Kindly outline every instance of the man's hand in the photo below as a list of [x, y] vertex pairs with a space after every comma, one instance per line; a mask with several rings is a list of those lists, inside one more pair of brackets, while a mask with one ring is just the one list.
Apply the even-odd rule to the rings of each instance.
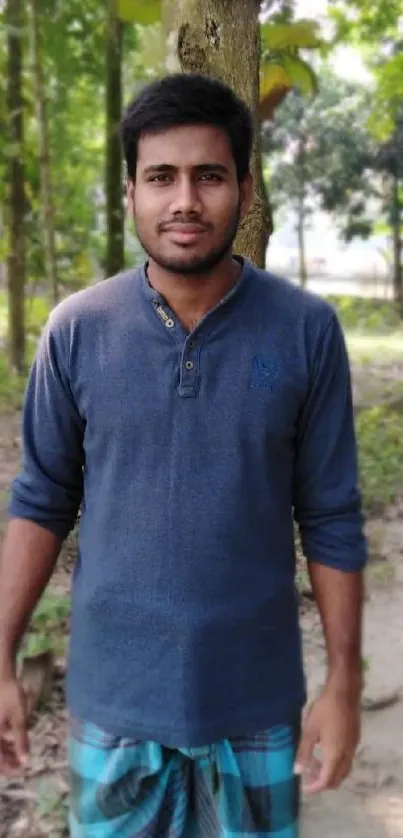
[[0, 775], [4, 774], [9, 777], [15, 776], [25, 765], [28, 757], [29, 746], [26, 704], [25, 696], [17, 678], [11, 676], [0, 680]]
[[[295, 773], [302, 775], [302, 787], [306, 793], [311, 794], [325, 790], [337, 788], [350, 772], [360, 736], [360, 696], [359, 691], [352, 697], [328, 683], [319, 698], [310, 706], [303, 728], [301, 741], [295, 764]], [[317, 759], [314, 754], [315, 745], [319, 747], [322, 759]]]

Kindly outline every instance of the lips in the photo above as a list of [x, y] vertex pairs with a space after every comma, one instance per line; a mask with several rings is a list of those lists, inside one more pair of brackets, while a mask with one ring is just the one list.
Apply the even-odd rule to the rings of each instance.
[[190, 224], [174, 224], [164, 227], [164, 232], [167, 232], [173, 241], [183, 244], [187, 244], [197, 240], [202, 235], [206, 232], [206, 228], [200, 225]]
[[205, 231], [205, 227], [201, 225], [181, 223], [166, 225], [163, 229], [167, 232], [181, 233], [183, 232], [191, 234], [198, 234]]

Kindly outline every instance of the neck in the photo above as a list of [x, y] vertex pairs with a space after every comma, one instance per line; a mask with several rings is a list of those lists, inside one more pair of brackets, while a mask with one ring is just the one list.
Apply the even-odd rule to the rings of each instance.
[[169, 272], [150, 259], [147, 272], [149, 281], [153, 288], [164, 297], [170, 307], [186, 327], [193, 329], [199, 320], [215, 307], [237, 282], [242, 271], [242, 266], [229, 255], [209, 272], [201, 275], [182, 275]]

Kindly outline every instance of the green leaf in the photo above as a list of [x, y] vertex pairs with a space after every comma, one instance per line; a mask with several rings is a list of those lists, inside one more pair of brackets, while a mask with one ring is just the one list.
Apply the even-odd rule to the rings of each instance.
[[260, 116], [263, 121], [272, 119], [274, 111], [284, 100], [291, 88], [290, 79], [283, 66], [269, 62], [262, 64], [260, 72]]
[[260, 99], [264, 100], [277, 88], [291, 88], [290, 78], [284, 67], [276, 64], [266, 63], [261, 67], [260, 78]]
[[117, 15], [122, 22], [135, 23], [143, 25], [148, 25], [157, 23], [161, 20], [162, 8], [161, 0], [117, 0]]
[[321, 46], [323, 42], [319, 35], [319, 28], [316, 21], [307, 20], [303, 20], [298, 22], [289, 24], [272, 24], [268, 22], [261, 25], [261, 37], [263, 47], [270, 50], [274, 50], [290, 48], [317, 48]]
[[307, 62], [300, 58], [286, 55], [279, 57], [278, 63], [262, 62], [260, 74], [260, 99], [264, 100], [271, 95], [274, 90], [285, 88], [289, 89], [293, 88], [297, 88], [304, 94], [309, 94], [316, 93], [318, 88], [318, 80], [313, 70]]
[[284, 56], [283, 62], [284, 68], [288, 75], [292, 85], [292, 87], [297, 88], [304, 94], [309, 94], [316, 93], [318, 88], [318, 81], [315, 73], [308, 63], [302, 59], [297, 57]]

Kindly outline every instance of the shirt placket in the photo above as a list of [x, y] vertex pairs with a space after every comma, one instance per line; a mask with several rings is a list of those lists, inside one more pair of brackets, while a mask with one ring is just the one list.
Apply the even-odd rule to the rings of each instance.
[[181, 346], [180, 359], [179, 396], [186, 398], [193, 398], [197, 395], [200, 376], [200, 355], [202, 342], [200, 333], [193, 332], [187, 336], [182, 326], [175, 315], [164, 302], [156, 297], [152, 301], [157, 315], [162, 323], [176, 343]]

